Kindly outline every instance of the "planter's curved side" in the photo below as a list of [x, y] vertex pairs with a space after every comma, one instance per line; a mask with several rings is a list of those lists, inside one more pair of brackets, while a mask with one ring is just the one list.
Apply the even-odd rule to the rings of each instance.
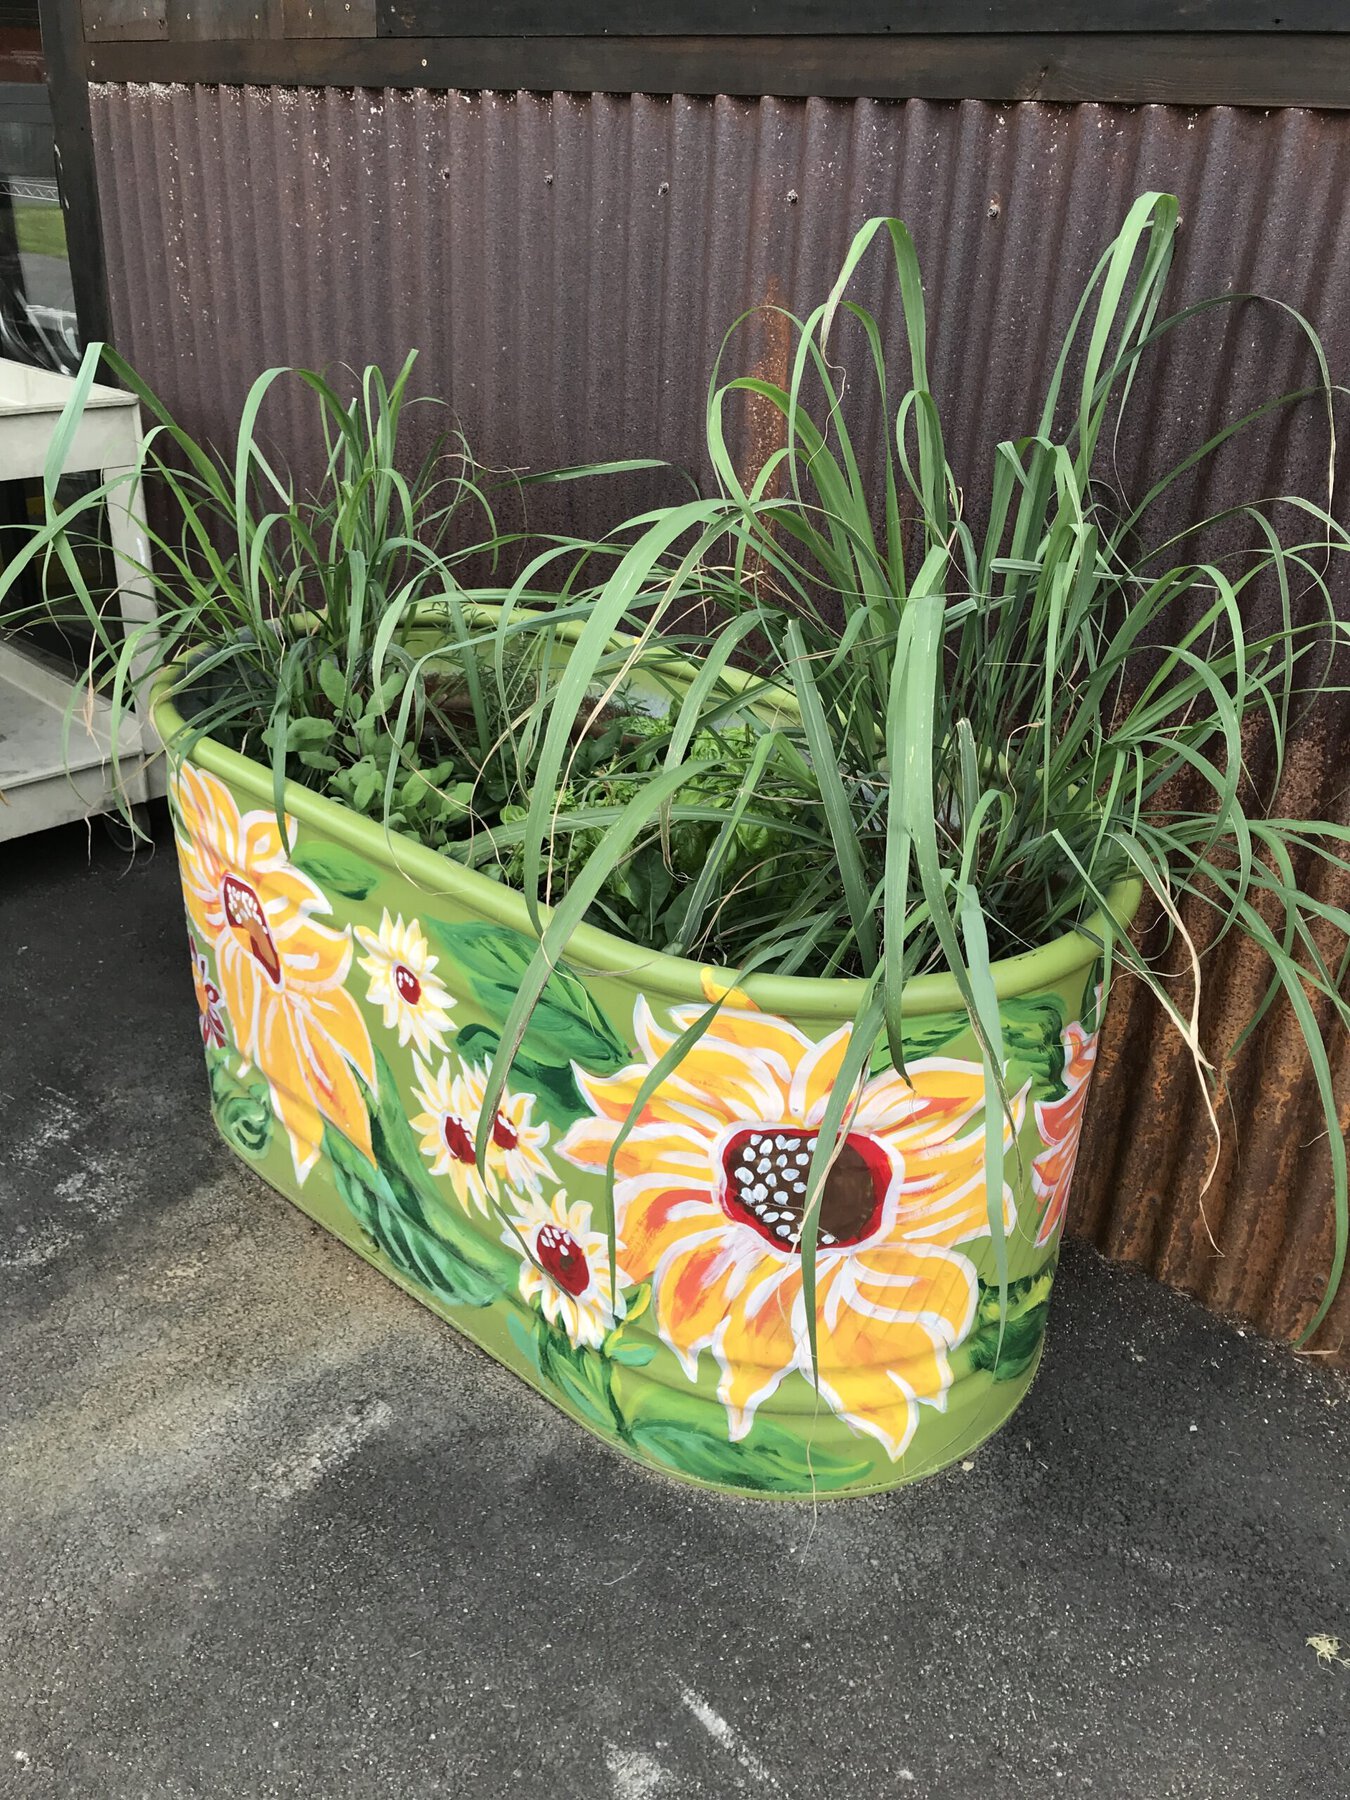
[[1002, 1336], [985, 1194], [983, 1080], [973, 1040], [950, 1008], [907, 1021], [907, 1080], [885, 1065], [871, 1073], [823, 1195], [816, 1301], [819, 1384], [813, 1381], [797, 1230], [813, 1138], [848, 1039], [849, 997], [833, 1019], [769, 1008], [707, 982], [723, 1006], [623, 1134], [633, 1101], [667, 1047], [708, 1008], [708, 1000], [673, 1000], [637, 966], [555, 973], [527, 1030], [479, 1172], [474, 1157], [487, 1069], [533, 942], [445, 884], [432, 893], [371, 833], [353, 843], [344, 810], [307, 795], [282, 840], [266, 771], [203, 741], [175, 778], [175, 819], [214, 1114], [224, 1137], [267, 1181], [593, 1431], [652, 1467], [731, 1491], [784, 1495], [864, 1493], [916, 1478], [964, 1455], [1011, 1414], [1035, 1372], [1103, 1001], [1090, 941], [1048, 947], [1043, 982], [1029, 958], [1023, 990], [1001, 1001], [1017, 1130], [1007, 1129], [1009, 1183], [1004, 1199], [1010, 1306]]

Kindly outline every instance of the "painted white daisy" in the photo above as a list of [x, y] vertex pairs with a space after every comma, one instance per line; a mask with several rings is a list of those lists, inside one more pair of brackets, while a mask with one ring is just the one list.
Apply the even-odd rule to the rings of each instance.
[[514, 1208], [512, 1224], [503, 1230], [502, 1241], [522, 1256], [518, 1288], [525, 1300], [538, 1303], [549, 1323], [560, 1323], [572, 1343], [598, 1349], [609, 1332], [626, 1311], [626, 1300], [620, 1291], [611, 1305], [609, 1252], [606, 1235], [591, 1228], [591, 1208], [580, 1201], [569, 1205], [565, 1190], [559, 1188], [548, 1203], [541, 1196], [527, 1195]]
[[358, 926], [354, 935], [369, 954], [358, 959], [359, 965], [370, 977], [366, 998], [370, 1003], [382, 1007], [385, 1029], [397, 1029], [400, 1046], [412, 1042], [418, 1052], [425, 1056], [432, 1048], [443, 1049], [450, 1008], [455, 1003], [435, 972], [439, 959], [430, 950], [417, 919], [409, 919], [406, 926], [401, 914], [393, 921], [385, 908], [378, 933]]
[[467, 1064], [452, 1074], [449, 1059], [442, 1057], [438, 1072], [415, 1057], [415, 1093], [424, 1110], [410, 1121], [420, 1134], [420, 1149], [430, 1162], [432, 1175], [448, 1177], [462, 1206], [488, 1214], [492, 1211], [492, 1196], [500, 1190], [538, 1192], [541, 1178], [552, 1174], [545, 1152], [549, 1134], [548, 1124], [531, 1120], [536, 1096], [507, 1090], [502, 1096], [487, 1147], [485, 1172], [478, 1169], [474, 1146], [486, 1092], [486, 1070]]

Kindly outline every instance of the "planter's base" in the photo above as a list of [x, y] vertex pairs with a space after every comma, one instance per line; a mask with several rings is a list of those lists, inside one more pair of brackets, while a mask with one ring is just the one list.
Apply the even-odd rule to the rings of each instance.
[[[812, 1418], [804, 1417], [800, 1430], [805, 1480], [784, 1471], [776, 1481], [763, 1478], [763, 1458], [747, 1457], [744, 1479], [736, 1479], [734, 1446], [727, 1445], [727, 1478], [710, 1477], [678, 1464], [670, 1441], [650, 1437], [646, 1444], [625, 1432], [618, 1416], [609, 1428], [584, 1389], [578, 1389], [580, 1405], [554, 1380], [545, 1380], [529, 1352], [527, 1334], [512, 1327], [512, 1314], [503, 1315], [500, 1301], [485, 1305], [452, 1304], [385, 1252], [345, 1204], [326, 1158], [319, 1163], [298, 1192], [269, 1158], [256, 1159], [242, 1151], [236, 1134], [213, 1108], [217, 1129], [239, 1158], [277, 1192], [342, 1243], [523, 1380], [541, 1396], [615, 1450], [647, 1470], [704, 1489], [745, 1498], [810, 1501], [876, 1494], [916, 1482], [966, 1458], [1005, 1424], [1024, 1398], [1040, 1365], [1041, 1343], [1015, 1377], [998, 1379], [979, 1369], [963, 1376], [965, 1402], [948, 1435], [932, 1428], [944, 1422], [937, 1417], [923, 1437], [923, 1447], [890, 1461], [866, 1437], [857, 1437], [858, 1463], [841, 1476], [835, 1443], [822, 1457], [831, 1473], [817, 1484], [810, 1479]], [[644, 1369], [622, 1370], [630, 1394], [648, 1380]], [[721, 1405], [708, 1404], [708, 1430], [725, 1430]], [[831, 1418], [817, 1399], [817, 1418]]]

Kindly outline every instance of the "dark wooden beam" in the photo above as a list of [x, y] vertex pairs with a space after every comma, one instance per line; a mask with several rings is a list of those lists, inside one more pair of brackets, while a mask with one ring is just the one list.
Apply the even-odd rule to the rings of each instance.
[[[78, 0], [40, 0], [42, 40], [47, 67], [58, 168], [58, 175], [77, 320], [85, 343], [109, 337], [108, 295], [87, 87], [86, 50]], [[126, 46], [144, 53], [150, 45]]]
[[746, 0], [735, 6], [724, 0], [670, 0], [656, 7], [648, 0], [377, 0], [380, 35], [421, 37], [552, 36], [643, 36], [922, 35], [926, 34], [1182, 32], [1195, 31], [1335, 31], [1350, 28], [1346, 0], [1109, 0], [956, 0], [859, 0]]
[[85, 73], [89, 80], [370, 86], [800, 96], [1117, 102], [1350, 108], [1350, 34], [1200, 33], [1167, 36], [1133, 33], [1060, 35], [759, 37], [239, 39], [206, 43], [100, 43], [87, 46]]

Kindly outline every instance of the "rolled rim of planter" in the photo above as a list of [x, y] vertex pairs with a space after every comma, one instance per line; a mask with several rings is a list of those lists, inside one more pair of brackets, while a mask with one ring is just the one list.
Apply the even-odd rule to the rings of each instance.
[[[638, 945], [598, 927], [581, 923], [568, 939], [567, 960], [582, 969], [640, 980], [645, 991], [674, 1003], [707, 1003], [706, 979], [743, 989], [760, 1009], [816, 1022], [843, 1022], [856, 1016], [867, 984], [858, 979], [741, 974]], [[282, 793], [284, 812], [323, 831], [355, 854], [392, 862], [396, 871], [418, 888], [456, 898], [500, 926], [536, 937], [537, 933], [523, 894], [402, 833], [390, 830], [313, 790], [287, 780]], [[1029, 995], [1089, 965], [1099, 953], [1106, 923], [1100, 910], [1082, 923], [1035, 948], [992, 964], [994, 994], [1001, 1001]], [[275, 802], [273, 782], [266, 767], [204, 735], [191, 746], [192, 761], [271, 807]], [[948, 974], [920, 974], [905, 983], [902, 1011], [907, 1018], [963, 1009], [964, 1004], [956, 979]], [[167, 691], [184, 666], [167, 667], [156, 686], [152, 713], [162, 741], [169, 746], [188, 726]], [[1130, 878], [1116, 882], [1106, 896], [1109, 912], [1121, 932], [1129, 929], [1142, 899], [1142, 881]], [[551, 909], [540, 905], [537, 916], [546, 923]]]

